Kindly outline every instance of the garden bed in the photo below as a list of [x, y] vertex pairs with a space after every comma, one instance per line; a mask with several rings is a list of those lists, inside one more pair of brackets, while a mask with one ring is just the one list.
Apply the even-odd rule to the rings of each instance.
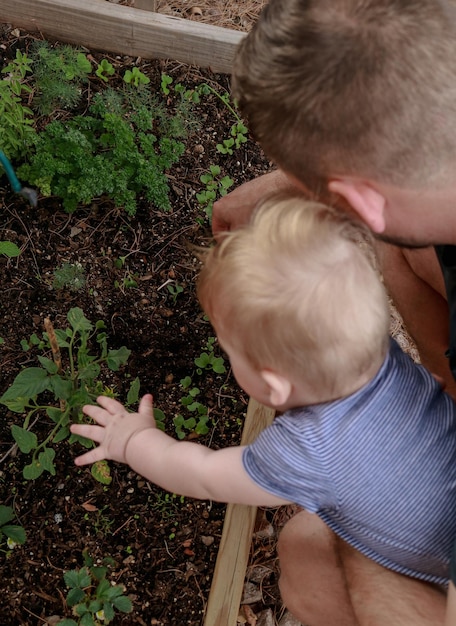
[[[24, 343], [34, 334], [41, 338], [45, 318], [50, 318], [55, 328], [66, 329], [68, 312], [78, 307], [92, 324], [103, 321], [109, 349], [125, 347], [132, 353], [120, 371], [103, 370], [99, 378], [124, 401], [133, 380], [140, 379], [140, 393], [153, 392], [156, 405], [164, 412], [166, 430], [177, 436], [176, 416], [191, 417], [181, 402], [188, 395], [180, 381], [190, 377], [209, 415], [208, 434], [199, 435], [181, 426], [180, 432], [215, 448], [239, 443], [248, 400], [233, 380], [225, 357], [213, 340], [214, 334], [197, 303], [194, 287], [199, 265], [193, 246], [209, 246], [211, 237], [208, 215], [196, 196], [208, 186], [200, 180], [214, 166], [220, 167], [219, 179], [229, 175], [235, 186], [269, 169], [270, 165], [257, 145], [249, 139], [231, 154], [218, 152], [215, 145], [227, 137], [236, 118], [219, 96], [230, 90], [228, 77], [172, 62], [142, 60], [84, 51], [94, 68], [105, 58], [114, 68], [113, 85], [119, 85], [126, 70], [136, 67], [151, 80], [150, 87], [167, 110], [175, 112], [181, 97], [173, 88], [178, 83], [190, 91], [205, 83], [211, 87], [189, 110], [184, 153], [167, 172], [170, 208], [163, 211], [139, 193], [135, 216], [103, 196], [69, 214], [63, 209], [61, 198], [40, 196], [36, 209], [12, 191], [5, 177], [0, 181], [0, 240], [16, 244], [21, 251], [18, 257], [0, 256], [3, 292], [0, 307], [0, 396], [23, 368], [37, 367], [38, 345], [24, 351]], [[75, 468], [73, 461], [81, 446], [63, 441], [55, 445], [55, 477], [46, 472], [34, 480], [24, 480], [23, 468], [31, 459], [12, 444], [11, 425], [22, 425], [23, 417], [0, 404], [0, 486], [3, 504], [14, 508], [15, 520], [27, 533], [26, 543], [2, 554], [0, 623], [28, 625], [57, 622], [57, 617], [71, 617], [63, 573], [84, 566], [84, 553], [100, 564], [107, 558], [112, 559], [107, 576], [112, 583], [123, 585], [134, 609], [118, 623], [201, 626], [221, 534], [225, 507], [216, 503], [194, 501], [163, 492], [125, 467], [111, 464], [112, 484], [104, 485], [95, 480], [88, 469]], [[270, 531], [271, 514], [264, 512], [261, 521], [263, 530], [256, 541], [251, 565], [261, 565], [262, 598], [251, 606], [255, 613], [269, 606], [276, 612], [274, 539]], [[36, 38], [4, 25], [2, 35], [3, 66], [15, 57], [17, 49], [27, 53]], [[76, 112], [86, 114], [95, 94], [104, 86], [102, 79], [91, 76]], [[199, 373], [194, 359], [213, 352], [215, 358], [223, 357], [227, 372], [217, 373], [210, 366]], [[40, 439], [49, 432], [50, 420], [43, 414], [32, 428]], [[54, 120], [67, 122], [74, 112], [59, 108], [51, 113]], [[50, 116], [38, 115], [38, 125], [44, 129]], [[172, 78], [168, 94], [162, 77]]]

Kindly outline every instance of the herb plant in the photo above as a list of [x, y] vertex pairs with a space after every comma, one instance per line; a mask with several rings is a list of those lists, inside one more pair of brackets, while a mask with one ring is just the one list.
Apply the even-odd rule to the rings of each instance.
[[90, 62], [82, 51], [69, 45], [52, 47], [47, 41], [37, 41], [34, 46], [31, 54], [34, 64], [34, 76], [37, 93], [34, 104], [41, 115], [50, 115], [56, 108], [73, 109], [81, 99], [81, 86], [88, 81], [88, 77], [92, 70], [92, 66]]
[[36, 151], [30, 158], [30, 162], [18, 168], [18, 175], [31, 184], [38, 187], [44, 196], [55, 195], [63, 199], [63, 206], [70, 214], [80, 205], [88, 205], [93, 199], [104, 195], [113, 200], [117, 207], [123, 207], [129, 215], [134, 215], [137, 207], [137, 196], [141, 193], [158, 208], [164, 210], [170, 210], [169, 187], [165, 171], [176, 163], [185, 150], [184, 144], [167, 134], [157, 137], [157, 124], [163, 128], [162, 120], [146, 102], [137, 102], [133, 112], [129, 95], [109, 90], [96, 95], [87, 115], [74, 117], [67, 121], [53, 121], [38, 135], [35, 147]]
[[[98, 321], [94, 326], [84, 315], [80, 308], [72, 308], [67, 315], [69, 326], [65, 329], [54, 329], [49, 320], [45, 323], [46, 330], [41, 339], [34, 333], [28, 342], [22, 342], [23, 348], [29, 349], [33, 347], [44, 353], [37, 357], [40, 366], [24, 368], [16, 377], [12, 384], [0, 398], [0, 403], [8, 407], [12, 412], [25, 415], [22, 426], [15, 424], [11, 427], [12, 436], [23, 454], [32, 454], [30, 463], [23, 468], [24, 479], [37, 479], [45, 470], [54, 476], [56, 472], [54, 461], [56, 452], [53, 446], [67, 438], [71, 444], [77, 441], [89, 448], [94, 444], [86, 439], [70, 433], [69, 427], [71, 423], [79, 423], [86, 419], [82, 412], [82, 405], [93, 403], [100, 393], [109, 394], [110, 390], [99, 379], [102, 364], [114, 372], [127, 362], [130, 352], [125, 346], [115, 350], [108, 350], [104, 322]], [[94, 464], [92, 472], [95, 478], [109, 485], [110, 479], [106, 463]], [[33, 429], [40, 416], [47, 416], [47, 432], [40, 442]], [[100, 352], [97, 356], [90, 353], [90, 344], [94, 340]], [[129, 400], [136, 401], [136, 397], [129, 395]]]
[[130, 613], [133, 607], [130, 599], [125, 594], [124, 586], [118, 585], [112, 585], [107, 577], [109, 565], [114, 564], [111, 558], [104, 559], [102, 566], [96, 566], [92, 558], [84, 552], [84, 559], [85, 565], [79, 569], [70, 570], [64, 573], [64, 581], [69, 590], [66, 599], [67, 606], [72, 607], [72, 611], [76, 619], [64, 619], [58, 622], [59, 626], [99, 626], [103, 624], [108, 624], [115, 618], [116, 610], [122, 613]]
[[29, 107], [22, 105], [22, 96], [31, 93], [32, 89], [26, 84], [26, 75], [31, 72], [31, 62], [25, 53], [17, 50], [15, 59], [5, 66], [1, 72], [4, 76], [0, 81], [0, 148], [11, 161], [23, 156], [32, 144], [35, 133], [34, 126], [33, 112]]

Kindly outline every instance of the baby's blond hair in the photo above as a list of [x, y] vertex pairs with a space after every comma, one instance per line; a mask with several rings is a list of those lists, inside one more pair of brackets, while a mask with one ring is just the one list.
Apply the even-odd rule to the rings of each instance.
[[266, 200], [258, 208], [250, 224], [226, 235], [220, 244], [209, 250], [198, 282], [198, 295], [202, 306], [218, 330], [223, 330], [237, 348], [243, 352], [256, 369], [270, 368], [283, 374], [296, 375], [308, 384], [324, 389], [328, 399], [343, 395], [352, 388], [353, 382], [380, 365], [388, 346], [389, 310], [387, 296], [376, 271], [360, 243], [360, 239], [368, 235], [363, 226], [321, 204], [308, 201], [298, 196], [281, 195]]

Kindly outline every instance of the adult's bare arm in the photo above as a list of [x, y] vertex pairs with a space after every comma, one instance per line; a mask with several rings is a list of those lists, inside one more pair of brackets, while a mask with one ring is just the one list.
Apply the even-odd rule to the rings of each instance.
[[213, 206], [212, 225], [213, 234], [215, 238], [219, 237], [223, 232], [232, 230], [248, 222], [258, 202], [263, 198], [275, 193], [294, 189], [298, 190], [296, 186], [282, 170], [278, 169], [243, 184], [225, 196], [215, 202]]

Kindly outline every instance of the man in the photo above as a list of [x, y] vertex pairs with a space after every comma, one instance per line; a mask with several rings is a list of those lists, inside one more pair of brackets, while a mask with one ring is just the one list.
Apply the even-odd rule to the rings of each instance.
[[[442, 0], [271, 0], [238, 51], [233, 70], [233, 92], [254, 136], [280, 169], [236, 190], [214, 205], [213, 226], [215, 236], [248, 220], [258, 197], [293, 185], [306, 190], [309, 195], [352, 213], [368, 225], [379, 239], [378, 253], [387, 287], [417, 345], [423, 364], [445, 381], [448, 391], [456, 396], [456, 387], [445, 351], [450, 348], [448, 303], [442, 268], [451, 291], [456, 224], [456, 19], [454, 6]], [[287, 525], [280, 538], [279, 554], [288, 565], [281, 573], [281, 594], [292, 613], [308, 626], [352, 625], [387, 626], [444, 624], [445, 594], [439, 589], [387, 571], [361, 555], [325, 528], [318, 517], [302, 512]]]

